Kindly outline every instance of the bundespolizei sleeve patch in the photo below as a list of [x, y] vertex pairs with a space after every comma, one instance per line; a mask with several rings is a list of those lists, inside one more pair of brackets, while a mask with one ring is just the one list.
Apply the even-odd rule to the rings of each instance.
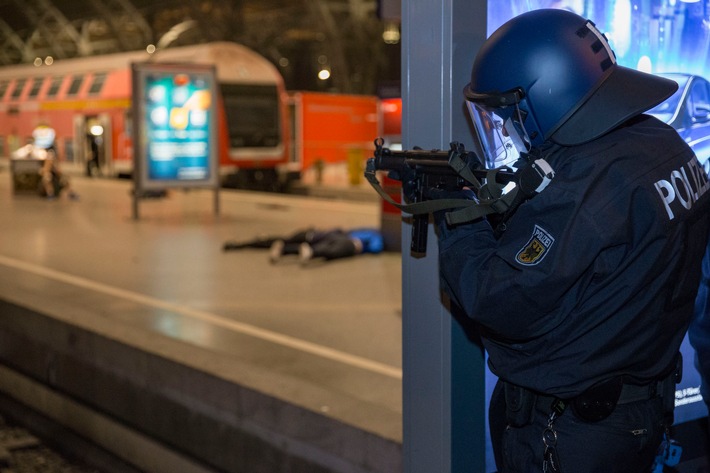
[[548, 232], [536, 224], [529, 240], [521, 250], [517, 254], [515, 258], [518, 263], [527, 266], [537, 265], [541, 262], [550, 250], [555, 240]]

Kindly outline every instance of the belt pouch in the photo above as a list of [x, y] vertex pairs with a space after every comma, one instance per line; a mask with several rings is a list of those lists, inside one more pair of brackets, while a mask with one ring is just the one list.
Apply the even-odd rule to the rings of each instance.
[[504, 387], [506, 406], [506, 419], [509, 425], [513, 427], [521, 427], [531, 423], [536, 399], [535, 393], [524, 388], [505, 382]]
[[572, 404], [573, 412], [581, 419], [588, 422], [598, 422], [608, 417], [614, 410], [620, 397], [623, 385], [623, 377], [615, 377], [598, 383], [589, 388], [572, 400]]

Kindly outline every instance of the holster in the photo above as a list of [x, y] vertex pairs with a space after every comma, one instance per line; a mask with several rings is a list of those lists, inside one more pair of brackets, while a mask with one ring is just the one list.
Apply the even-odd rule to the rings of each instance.
[[577, 417], [588, 422], [597, 422], [606, 418], [613, 412], [617, 405], [622, 392], [623, 384], [623, 379], [620, 375], [598, 383], [589, 388], [574, 398], [571, 403], [573, 411]]
[[506, 419], [508, 424], [513, 427], [522, 427], [533, 422], [534, 408], [538, 396], [534, 392], [507, 382], [504, 385], [504, 389], [506, 405]]
[[571, 400], [572, 409], [576, 416], [588, 422], [598, 422], [609, 416], [614, 410], [618, 404], [623, 404], [651, 399], [657, 397], [661, 397], [663, 403], [664, 421], [669, 427], [673, 423], [675, 400], [675, 389], [682, 377], [682, 355], [678, 353], [673, 371], [663, 379], [643, 385], [629, 384], [624, 383], [624, 378], [620, 376], [605, 380], [592, 386]]

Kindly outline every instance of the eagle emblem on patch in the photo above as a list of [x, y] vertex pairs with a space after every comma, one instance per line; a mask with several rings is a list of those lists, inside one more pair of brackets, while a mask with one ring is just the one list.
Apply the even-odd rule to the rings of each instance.
[[554, 243], [555, 239], [548, 232], [536, 224], [530, 238], [523, 248], [518, 252], [515, 258], [518, 263], [528, 266], [536, 265], [542, 261], [547, 254]]

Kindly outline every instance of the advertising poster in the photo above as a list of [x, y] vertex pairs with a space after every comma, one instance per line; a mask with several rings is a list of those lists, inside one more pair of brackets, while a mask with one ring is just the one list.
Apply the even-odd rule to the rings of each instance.
[[[510, 18], [525, 12], [542, 8], [557, 8], [569, 10], [593, 21], [608, 39], [620, 65], [656, 74], [673, 73], [685, 73], [710, 78], [710, 16], [710, 0], [562, 0], [512, 0], [508, 1], [488, 0], [488, 36]], [[686, 337], [681, 348], [684, 372], [682, 382], [677, 386], [675, 420], [677, 424], [694, 420], [707, 415], [707, 409], [700, 394], [700, 376], [694, 365], [694, 351]], [[695, 138], [688, 140], [706, 169], [710, 166], [708, 159], [710, 151], [702, 147], [708, 140]], [[490, 444], [487, 449], [487, 471], [496, 471]], [[490, 397], [496, 378], [489, 371], [486, 381], [487, 396]], [[675, 109], [671, 102], [677, 102], [683, 90], [667, 101], [669, 107]], [[710, 138], [710, 127], [700, 127], [709, 129], [706, 133]], [[659, 113], [658, 118], [665, 119]]]
[[141, 189], [163, 189], [169, 187], [214, 187], [218, 186], [217, 171], [216, 95], [214, 70], [212, 66], [192, 65], [175, 65], [151, 63], [133, 64], [133, 77], [136, 169], [138, 173], [137, 186]]
[[684, 72], [710, 78], [710, 62], [708, 58], [710, 43], [710, 29], [706, 28], [710, 17], [709, 0], [511, 0], [504, 2], [488, 0], [488, 31], [489, 35], [507, 20], [524, 12], [542, 8], [557, 8], [569, 10], [593, 21], [601, 32], [605, 34], [621, 65], [653, 73]]

